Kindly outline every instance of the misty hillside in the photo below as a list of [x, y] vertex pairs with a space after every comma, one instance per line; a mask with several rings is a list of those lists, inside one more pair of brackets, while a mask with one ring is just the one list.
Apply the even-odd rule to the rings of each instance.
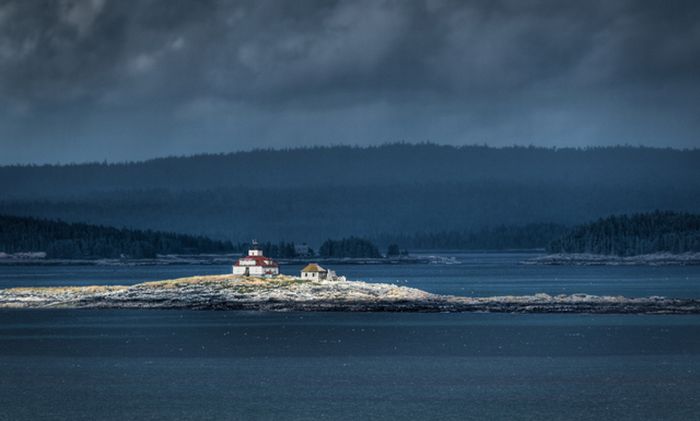
[[482, 146], [455, 147], [430, 144], [391, 144], [377, 147], [354, 147], [346, 146], [303, 148], [283, 150], [260, 150], [227, 154], [166, 158], [134, 163], [24, 166], [0, 166], [0, 191], [7, 197], [52, 196], [114, 190], [147, 189], [192, 190], [227, 188], [276, 188], [332, 186], [350, 186], [412, 184], [494, 182], [543, 183], [635, 185], [663, 185], [682, 181], [700, 184], [700, 150], [685, 151], [639, 147], [614, 147], [582, 149], [555, 149], [528, 147], [495, 148]]
[[324, 239], [354, 236], [408, 235], [449, 231], [473, 231], [496, 226], [522, 226], [535, 223], [574, 225], [612, 214], [652, 211], [659, 208], [693, 212], [700, 211], [700, 151], [628, 147], [579, 149], [456, 147], [427, 144], [394, 144], [367, 148], [345, 146], [258, 151], [152, 160], [138, 163], [0, 167], [0, 212], [146, 229], [183, 232], [236, 241], [247, 241], [252, 238], [304, 242], [319, 245]]

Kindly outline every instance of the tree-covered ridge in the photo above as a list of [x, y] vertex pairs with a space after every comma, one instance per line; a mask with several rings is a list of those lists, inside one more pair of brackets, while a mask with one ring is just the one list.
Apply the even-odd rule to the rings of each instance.
[[382, 256], [377, 247], [370, 240], [354, 237], [340, 239], [338, 240], [326, 240], [319, 249], [319, 256], [326, 258], [381, 258]]
[[656, 211], [652, 213], [643, 213], [631, 215], [610, 216], [589, 224], [581, 225], [562, 237], [551, 242], [548, 247], [548, 251], [552, 253], [586, 253], [607, 255], [630, 256], [662, 252], [678, 253], [691, 252], [700, 252], [700, 215], [687, 213], [665, 212]]
[[[465, 234], [502, 226], [522, 226], [544, 222], [573, 226], [608, 214], [637, 212], [660, 208], [695, 213], [700, 211], [700, 151], [627, 147], [572, 149], [468, 146], [460, 147], [429, 144], [391, 144], [366, 148], [343, 146], [258, 151], [159, 159], [135, 163], [26, 166], [0, 166], [0, 213], [111, 226], [178, 232], [243, 243], [255, 238], [276, 242], [291, 239], [316, 246], [328, 238], [362, 237], [377, 240], [381, 234], [401, 236], [405, 233], [450, 233], [451, 240], [420, 238], [408, 241], [418, 244], [453, 243], [448, 248], [471, 248], [485, 241], [468, 239]], [[399, 238], [383, 242], [410, 248], [435, 248], [405, 244]], [[499, 248], [503, 245], [479, 245], [475, 248]], [[514, 238], [515, 242], [525, 244], [528, 240]]]
[[638, 184], [641, 180], [650, 185], [662, 185], [679, 180], [699, 180], [690, 183], [697, 185], [700, 180], [700, 150], [681, 150], [623, 146], [590, 148], [494, 147], [473, 145], [453, 146], [428, 143], [418, 144], [395, 143], [371, 147], [343, 146], [256, 150], [231, 153], [161, 158], [141, 162], [56, 165], [0, 166], [0, 192], [10, 197], [62, 197], [68, 194], [89, 194], [100, 191], [159, 189], [175, 191], [205, 190], [223, 188], [305, 188], [323, 186], [339, 186], [392, 185], [408, 183], [469, 183], [487, 180], [531, 184], [554, 181], [568, 183]]
[[134, 230], [79, 223], [0, 215], [0, 251], [7, 253], [34, 251], [46, 252], [48, 258], [151, 258], [159, 254], [229, 253], [238, 250], [229, 242], [212, 240], [205, 237], [146, 230]]

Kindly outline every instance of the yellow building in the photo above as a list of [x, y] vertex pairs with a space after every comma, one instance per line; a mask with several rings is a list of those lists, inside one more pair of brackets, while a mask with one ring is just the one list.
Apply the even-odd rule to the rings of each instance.
[[325, 269], [316, 263], [311, 263], [304, 267], [301, 271], [301, 278], [309, 280], [321, 280], [326, 279], [329, 271]]

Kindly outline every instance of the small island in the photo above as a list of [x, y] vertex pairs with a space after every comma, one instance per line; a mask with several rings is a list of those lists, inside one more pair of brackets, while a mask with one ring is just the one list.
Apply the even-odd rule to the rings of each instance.
[[[422, 290], [389, 284], [351, 281], [316, 262], [306, 264], [298, 276], [281, 275], [279, 262], [266, 254], [271, 248], [253, 241], [246, 254], [236, 259], [229, 274], [190, 277], [129, 285], [44, 287], [23, 287], [0, 290], [0, 308], [112, 308], [288, 311], [439, 312], [583, 313], [688, 314], [700, 314], [700, 300], [651, 297], [598, 296], [585, 294], [556, 295], [540, 294], [517, 296], [470, 297], [434, 294]], [[566, 252], [558, 255], [539, 257], [524, 263], [545, 264], [576, 264], [580, 261], [608, 262], [612, 259], [635, 259], [635, 252], [664, 250], [670, 245], [681, 251], [698, 248], [696, 226], [691, 214], [655, 213], [630, 217], [612, 217], [579, 228], [553, 243], [552, 249]], [[117, 247], [125, 248], [135, 236], [143, 243], [166, 244], [172, 249], [195, 244], [205, 250], [229, 249], [229, 244], [206, 239], [167, 233], [131, 231], [85, 225], [28, 220], [29, 224], [52, 234], [38, 237], [47, 244], [56, 244], [56, 226], [60, 235], [81, 231], [99, 230]], [[363, 256], [382, 258], [378, 250], [368, 241], [356, 238], [337, 241], [329, 240], [322, 245], [320, 257]], [[608, 252], [608, 256], [601, 258], [594, 254], [573, 254], [567, 251]], [[27, 220], [17, 219], [11, 227], [24, 224]], [[12, 236], [15, 231], [6, 229], [5, 236]], [[666, 253], [674, 258], [685, 255]], [[77, 247], [81, 250], [94, 250], [90, 247]], [[688, 230], [680, 234], [679, 227]], [[318, 260], [327, 264], [330, 260]], [[286, 248], [293, 249], [291, 242]], [[89, 245], [99, 244], [94, 240]]]
[[0, 308], [13, 309], [85, 308], [92, 309], [183, 309], [206, 310], [291, 311], [409, 312], [473, 312], [528, 313], [609, 313], [642, 314], [700, 314], [700, 299], [675, 299], [660, 297], [628, 298], [619, 296], [596, 296], [584, 294], [558, 295], [539, 294], [524, 296], [469, 297], [432, 294], [418, 289], [388, 284], [351, 281], [335, 276], [330, 277], [277, 275], [265, 277], [226, 274], [224, 275], [200, 276], [144, 283], [128, 286], [104, 286], [15, 288], [0, 290]]

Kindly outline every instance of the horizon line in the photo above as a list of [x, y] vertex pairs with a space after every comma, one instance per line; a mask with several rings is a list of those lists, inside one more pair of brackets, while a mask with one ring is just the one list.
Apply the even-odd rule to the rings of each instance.
[[517, 149], [528, 149], [554, 151], [571, 151], [584, 152], [593, 150], [614, 149], [624, 148], [629, 149], [641, 149], [683, 152], [695, 152], [700, 150], [698, 147], [683, 147], [638, 145], [627, 144], [601, 145], [571, 146], [540, 146], [532, 144], [518, 144], [495, 146], [484, 143], [447, 144], [430, 141], [412, 142], [398, 141], [396, 142], [386, 142], [374, 145], [347, 144], [343, 143], [326, 145], [302, 145], [286, 147], [258, 147], [228, 151], [195, 153], [188, 155], [166, 155], [134, 160], [109, 161], [105, 159], [101, 161], [95, 160], [60, 162], [41, 162], [0, 164], [0, 168], [37, 167], [58, 167], [100, 165], [108, 165], [112, 166], [146, 164], [154, 161], [186, 159], [218, 156], [219, 157], [258, 153], [276, 153], [309, 150], [319, 150], [340, 148], [366, 150], [402, 146], [416, 147], [423, 146], [463, 149], [474, 148], [498, 150]]

